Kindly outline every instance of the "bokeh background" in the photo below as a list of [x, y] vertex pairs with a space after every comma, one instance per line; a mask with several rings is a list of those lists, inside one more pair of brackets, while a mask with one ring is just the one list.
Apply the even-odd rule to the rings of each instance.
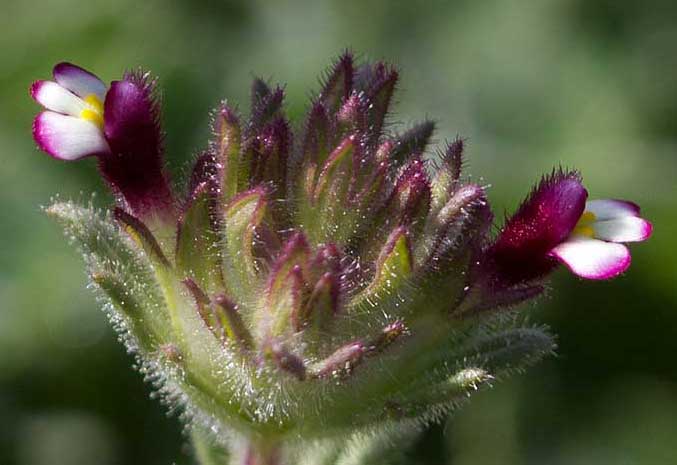
[[100, 183], [92, 160], [71, 164], [57, 162], [37, 152], [30, 135], [31, 119], [38, 109], [26, 92], [32, 79], [48, 77], [54, 62], [73, 60], [111, 81], [129, 67], [145, 66], [162, 78], [169, 165], [175, 175], [185, 173], [187, 160], [206, 143], [209, 110], [225, 97], [247, 111], [249, 82], [254, 75], [286, 83], [288, 113], [298, 122], [312, 89], [318, 89], [317, 76], [341, 50], [349, 46], [363, 58], [387, 59], [401, 66], [401, 83], [395, 122], [400, 128], [430, 115], [439, 121], [437, 139], [467, 136], [469, 172], [491, 186], [490, 198], [498, 213], [512, 209], [542, 173], [558, 165], [579, 168], [593, 197], [622, 197], [637, 201], [656, 226], [653, 239], [633, 249], [633, 266], [627, 275], [608, 283], [583, 282], [562, 271], [555, 275], [549, 296], [531, 311], [533, 320], [549, 324], [559, 336], [559, 354], [522, 375], [482, 393], [445, 425], [429, 430], [409, 455], [415, 463], [466, 465], [499, 464], [668, 464], [677, 462], [677, 188], [677, 4], [673, 1], [590, 0], [376, 1], [320, 0], [300, 2], [177, 0], [2, 0], [0, 19], [0, 429], [0, 463], [7, 465], [186, 465], [192, 463], [179, 423], [151, 394], [87, 289], [79, 257], [40, 209], [54, 195], [87, 201], [96, 191], [95, 204], [106, 205], [110, 200]]

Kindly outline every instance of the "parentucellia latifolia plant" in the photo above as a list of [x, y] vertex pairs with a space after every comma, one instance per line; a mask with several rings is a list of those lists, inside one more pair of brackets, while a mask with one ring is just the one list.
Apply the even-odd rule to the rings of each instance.
[[483, 187], [462, 175], [464, 141], [456, 138], [430, 157], [426, 150], [436, 125], [428, 120], [396, 135], [385, 126], [399, 76], [395, 68], [382, 62], [357, 64], [347, 52], [329, 69], [299, 129], [294, 131], [283, 110], [284, 91], [255, 79], [249, 117], [244, 117], [224, 102], [213, 113], [212, 138], [195, 160], [185, 187], [176, 188], [164, 167], [160, 108], [155, 79], [142, 72], [128, 72], [108, 86], [91, 72], [69, 63], [55, 65], [52, 80], [34, 82], [30, 95], [46, 109], [36, 117], [32, 132], [39, 149], [65, 162], [95, 156], [102, 177], [114, 194], [116, 206], [105, 212], [71, 202], [57, 202], [46, 209], [83, 253], [88, 275], [122, 341], [138, 360], [138, 365], [169, 405], [180, 408], [202, 465], [313, 465], [390, 463], [423, 426], [443, 419], [480, 387], [520, 370], [554, 351], [554, 340], [545, 327], [528, 323], [516, 307], [543, 294], [548, 275], [561, 263], [582, 278], [596, 280], [615, 278], [629, 267], [631, 255], [623, 243], [647, 240], [653, 228], [634, 203], [620, 200], [590, 200], [578, 172], [557, 169], [542, 178], [512, 216], [492, 235], [493, 216]]

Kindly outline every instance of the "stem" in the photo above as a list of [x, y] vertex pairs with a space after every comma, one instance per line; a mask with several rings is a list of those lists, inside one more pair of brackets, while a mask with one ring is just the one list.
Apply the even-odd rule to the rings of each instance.
[[228, 461], [228, 452], [218, 446], [201, 431], [193, 430], [191, 433], [191, 438], [193, 445], [195, 456], [199, 465], [227, 465]]
[[200, 465], [283, 465], [280, 456], [280, 450], [277, 443], [249, 440], [242, 438], [233, 440], [229, 445], [227, 450], [214, 442], [205, 431], [197, 429], [191, 430], [191, 439], [193, 446], [195, 457]]
[[244, 454], [240, 457], [234, 459], [236, 460], [230, 465], [282, 465], [280, 458], [279, 449], [273, 445], [261, 443], [250, 442], [246, 447]]

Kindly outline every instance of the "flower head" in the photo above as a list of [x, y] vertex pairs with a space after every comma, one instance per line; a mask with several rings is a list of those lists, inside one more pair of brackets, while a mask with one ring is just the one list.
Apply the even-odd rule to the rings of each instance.
[[[399, 73], [384, 63], [357, 65], [348, 52], [330, 69], [298, 133], [284, 113], [284, 90], [256, 79], [252, 87], [251, 113], [245, 117], [223, 103], [213, 114], [212, 138], [195, 161], [185, 197], [176, 205], [161, 167], [162, 141], [154, 82], [145, 75], [129, 73], [106, 89], [98, 78], [72, 65], [57, 65], [54, 84], [36, 83], [33, 96], [49, 109], [50, 130], [38, 125], [35, 138], [43, 149], [63, 160], [95, 155], [104, 178], [119, 197], [111, 216], [69, 203], [57, 203], [47, 211], [60, 219], [84, 251], [88, 270], [131, 349], [139, 354], [144, 371], [154, 374], [169, 399], [181, 402], [195, 421], [237, 448], [236, 436], [264, 443], [276, 458], [286, 438], [292, 449], [304, 438], [331, 441], [364, 429], [417, 427], [438, 420], [481, 384], [534, 362], [553, 349], [552, 339], [543, 328], [530, 326], [518, 313], [504, 310], [538, 295], [543, 289], [541, 282], [560, 260], [585, 277], [610, 277], [626, 267], [616, 243], [647, 238], [651, 227], [631, 204], [615, 201], [588, 201], [578, 173], [558, 171], [543, 179], [493, 241], [488, 237], [493, 216], [483, 187], [463, 178], [464, 141], [459, 139], [447, 144], [436, 159], [426, 153], [436, 125], [426, 120], [398, 134], [385, 129]], [[160, 229], [152, 221], [156, 212], [163, 212]], [[594, 249], [599, 259], [591, 261], [584, 251]], [[63, 79], [63, 68], [79, 79]]]

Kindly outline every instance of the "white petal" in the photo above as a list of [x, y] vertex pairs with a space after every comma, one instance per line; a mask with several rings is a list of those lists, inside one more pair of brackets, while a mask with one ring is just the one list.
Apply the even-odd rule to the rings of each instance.
[[594, 237], [600, 239], [613, 242], [632, 242], [643, 241], [649, 238], [652, 232], [652, 224], [641, 218], [633, 216], [627, 216], [604, 221], [597, 221], [592, 224], [594, 232]]
[[95, 124], [82, 119], [49, 111], [45, 111], [38, 115], [34, 122], [33, 129], [34, 139], [41, 149], [56, 158], [63, 160], [76, 160], [91, 155], [106, 153], [110, 152], [109, 146], [100, 128]]
[[597, 220], [605, 220], [615, 218], [630, 216], [638, 216], [640, 211], [639, 206], [632, 202], [614, 199], [599, 199], [599, 200], [586, 201], [585, 211], [593, 212]]
[[53, 75], [57, 83], [69, 90], [83, 99], [90, 95], [96, 95], [101, 102], [105, 100], [106, 87], [104, 83], [95, 75], [75, 65], [68, 63], [58, 63], [53, 70]]
[[31, 93], [34, 99], [46, 108], [53, 111], [74, 116], [79, 116], [81, 111], [87, 108], [86, 103], [77, 96], [65, 88], [54, 82], [50, 81], [36, 81], [31, 88]]
[[572, 272], [581, 277], [595, 280], [610, 279], [624, 272], [630, 264], [631, 260], [629, 250], [623, 244], [612, 243], [590, 238], [576, 236], [568, 239], [550, 251], [550, 255], [556, 258], [567, 266]]

